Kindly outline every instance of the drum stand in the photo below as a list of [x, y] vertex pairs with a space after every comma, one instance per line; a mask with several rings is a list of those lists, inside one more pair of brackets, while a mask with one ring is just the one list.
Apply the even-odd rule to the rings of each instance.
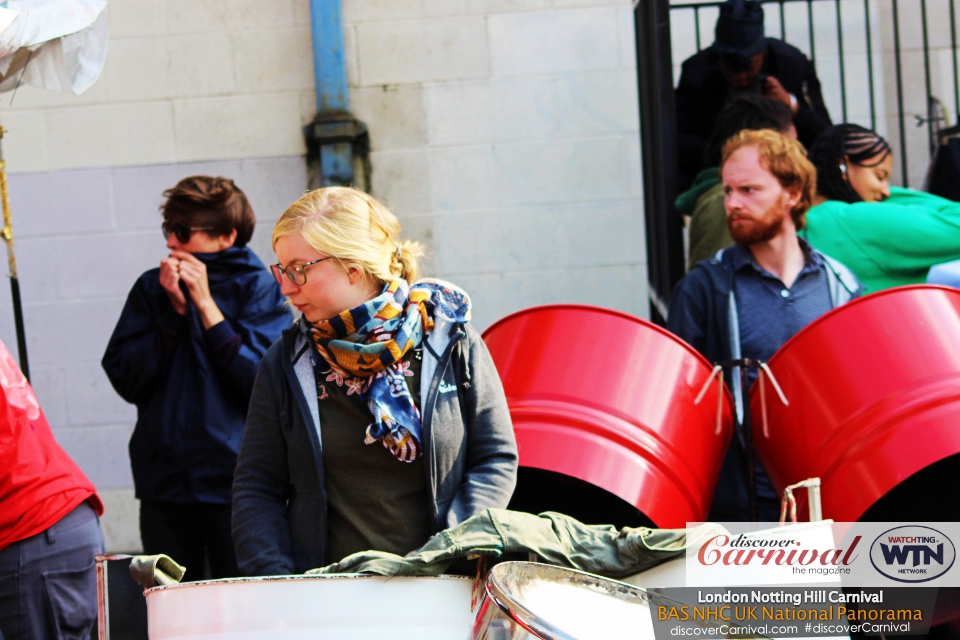
[[741, 401], [743, 405], [741, 408], [742, 420], [739, 426], [742, 432], [746, 459], [745, 463], [747, 476], [750, 517], [750, 522], [758, 522], [757, 488], [756, 484], [752, 424], [751, 420], [748, 388], [746, 370], [751, 367], [759, 369], [765, 364], [761, 361], [748, 358], [734, 359], [718, 363], [725, 373], [731, 372], [735, 368], [740, 368]]

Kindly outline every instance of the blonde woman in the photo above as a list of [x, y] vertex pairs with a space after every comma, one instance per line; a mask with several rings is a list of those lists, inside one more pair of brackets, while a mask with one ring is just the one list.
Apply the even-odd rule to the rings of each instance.
[[377, 550], [403, 555], [421, 546], [430, 536], [485, 509], [507, 506], [515, 484], [518, 452], [499, 376], [479, 334], [469, 325], [470, 301], [465, 293], [447, 282], [419, 279], [417, 259], [423, 253], [420, 244], [399, 240], [400, 225], [395, 215], [370, 196], [351, 188], [331, 187], [307, 193], [284, 212], [273, 232], [273, 246], [279, 262], [271, 268], [283, 292], [303, 316], [265, 355], [255, 383], [234, 483], [233, 532], [240, 569], [246, 575], [293, 574], [338, 561], [356, 551]]

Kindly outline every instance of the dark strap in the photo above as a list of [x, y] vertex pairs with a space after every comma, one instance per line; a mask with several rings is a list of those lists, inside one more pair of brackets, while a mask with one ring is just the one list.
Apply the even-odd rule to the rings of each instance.
[[454, 347], [456, 351], [453, 355], [452, 361], [456, 388], [457, 388], [458, 402], [460, 407], [461, 419], [465, 429], [470, 425], [467, 420], [466, 409], [463, 394], [464, 386], [469, 385], [470, 376], [468, 367], [463, 350], [463, 342], [467, 339], [465, 334], [457, 343]]

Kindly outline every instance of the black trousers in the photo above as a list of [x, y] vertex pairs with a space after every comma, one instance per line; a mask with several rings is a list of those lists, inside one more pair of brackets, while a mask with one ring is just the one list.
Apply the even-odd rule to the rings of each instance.
[[187, 569], [182, 581], [197, 581], [205, 579], [205, 561], [209, 562], [212, 578], [239, 577], [239, 573], [231, 533], [231, 505], [183, 504], [143, 500], [140, 506], [140, 531], [145, 555], [166, 554]]
[[0, 638], [7, 640], [87, 640], [97, 620], [97, 604], [95, 555], [104, 552], [104, 543], [96, 511], [85, 501], [44, 532], [15, 543], [0, 551]]

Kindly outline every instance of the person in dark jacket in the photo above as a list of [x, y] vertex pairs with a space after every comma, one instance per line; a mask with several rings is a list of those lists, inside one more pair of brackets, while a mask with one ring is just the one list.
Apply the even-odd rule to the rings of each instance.
[[760, 94], [778, 101], [790, 109], [800, 142], [809, 148], [821, 132], [832, 123], [823, 100], [820, 83], [813, 65], [802, 52], [787, 43], [764, 36], [763, 9], [757, 0], [729, 0], [721, 6], [713, 44], [684, 61], [675, 95], [681, 179], [679, 188], [686, 189], [698, 172], [706, 166], [705, 149], [718, 115], [726, 104], [741, 95]]
[[471, 302], [464, 292], [448, 282], [419, 278], [417, 258], [423, 251], [418, 243], [397, 240], [401, 228], [396, 216], [367, 194], [340, 186], [311, 191], [288, 208], [276, 225], [272, 242], [279, 262], [271, 270], [302, 317], [265, 356], [256, 379], [234, 483], [233, 532], [240, 569], [246, 575], [296, 574], [337, 562], [354, 553], [373, 550], [403, 555], [423, 545], [434, 533], [453, 526], [490, 507], [506, 507], [515, 486], [518, 457], [512, 425], [500, 379], [481, 337], [469, 324]]
[[[794, 334], [822, 314], [860, 295], [864, 289], [849, 268], [817, 251], [796, 235], [815, 196], [816, 172], [799, 143], [771, 130], [744, 131], [731, 138], [724, 148], [721, 163], [728, 227], [736, 245], [718, 252], [714, 257], [699, 263], [678, 283], [671, 300], [666, 327], [713, 363], [742, 358], [766, 361]], [[714, 496], [709, 519], [716, 521], [746, 521], [750, 516], [742, 433], [737, 435], [728, 450]], [[761, 466], [756, 467], [759, 521], [776, 521], [779, 517], [779, 500]], [[735, 397], [739, 414], [747, 399], [742, 397], [739, 368], [726, 379]]]
[[248, 246], [256, 220], [245, 195], [230, 179], [196, 176], [184, 179], [165, 193], [162, 229], [171, 253], [159, 266], [144, 273], [133, 286], [101, 364], [119, 395], [138, 408], [138, 419], [129, 447], [137, 498], [141, 499], [140, 530], [145, 554], [166, 554], [187, 567], [186, 580], [202, 579], [205, 557], [215, 578], [238, 575], [230, 528], [231, 486], [253, 382], [262, 356], [292, 320], [277, 283]]

